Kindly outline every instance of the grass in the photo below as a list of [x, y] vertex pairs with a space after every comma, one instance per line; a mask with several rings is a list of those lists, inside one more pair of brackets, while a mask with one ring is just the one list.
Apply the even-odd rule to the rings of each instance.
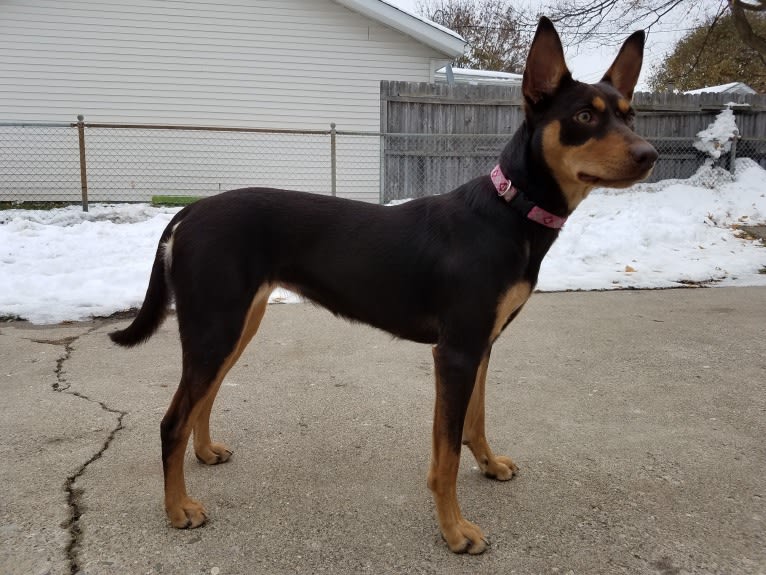
[[200, 199], [200, 197], [192, 196], [157, 195], [152, 197], [151, 205], [156, 206], [183, 206], [188, 205]]
[[72, 205], [81, 205], [81, 202], [63, 202], [41, 201], [32, 201], [28, 202], [22, 201], [0, 201], [0, 210], [20, 209], [29, 210], [49, 210], [57, 208], [66, 207]]
[[[50, 210], [75, 205], [80, 206], [82, 205], [80, 201], [69, 202], [65, 201], [0, 201], [0, 210], [22, 209], [27, 210]], [[161, 195], [152, 196], [151, 204], [154, 206], [166, 206], [171, 207], [184, 206], [192, 203], [202, 198], [195, 196]]]

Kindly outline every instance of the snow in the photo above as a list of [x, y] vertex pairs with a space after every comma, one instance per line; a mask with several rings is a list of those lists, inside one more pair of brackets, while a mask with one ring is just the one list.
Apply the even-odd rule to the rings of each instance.
[[721, 111], [717, 116], [714, 122], [710, 124], [707, 128], [697, 133], [697, 139], [694, 143], [695, 148], [707, 154], [714, 159], [720, 158], [722, 154], [727, 153], [731, 150], [732, 141], [739, 137], [739, 131], [737, 127], [733, 110], [729, 107]]
[[742, 158], [736, 162], [736, 177], [725, 183], [727, 171], [706, 165], [690, 180], [668, 180], [652, 184], [639, 184], [627, 190], [595, 190], [570, 218], [543, 263], [538, 286], [539, 290], [593, 290], [619, 288], [664, 288], [693, 283], [721, 285], [766, 285], [766, 275], [758, 273], [766, 267], [766, 249], [760, 243], [739, 238], [735, 226], [766, 222], [766, 172], [751, 160]]
[[691, 95], [709, 93], [723, 93], [746, 94], [757, 94], [757, 91], [753, 89], [749, 86], [741, 82], [733, 82], [720, 85], [710, 86], [683, 92]]
[[[456, 82], [462, 83], [506, 85], [521, 86], [523, 78], [523, 74], [495, 71], [491, 71], [452, 67], [453, 76]], [[442, 67], [435, 72], [435, 80], [438, 82], [446, 82], [447, 72], [446, 67]]]
[[423, 16], [416, 13], [415, 11], [405, 7], [399, 1], [399, 3], [389, 0], [378, 0], [381, 2], [390, 6], [411, 17], [421, 21], [426, 24], [432, 27], [456, 38], [464, 41], [463, 37], [453, 30], [437, 23]]
[[[721, 169], [705, 165], [693, 178], [638, 185], [625, 190], [595, 190], [571, 217], [542, 265], [538, 287], [542, 291], [677, 287], [689, 282], [722, 285], [766, 285], [766, 275], [758, 272], [766, 267], [766, 249], [759, 242], [738, 238], [735, 225], [766, 223], [766, 171], [750, 160], [738, 159], [734, 178]], [[102, 316], [141, 305], [159, 236], [177, 209], [125, 204], [121, 205], [92, 205], [86, 214], [77, 206], [44, 211], [14, 210], [0, 211], [0, 316], [21, 317], [39, 325]], [[272, 295], [272, 301], [300, 301], [296, 295], [281, 291]]]

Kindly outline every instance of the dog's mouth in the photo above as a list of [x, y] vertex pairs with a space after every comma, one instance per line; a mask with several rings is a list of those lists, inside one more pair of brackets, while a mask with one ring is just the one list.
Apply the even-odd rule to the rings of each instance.
[[594, 184], [599, 182], [602, 181], [599, 177], [595, 176], [583, 172], [579, 172], [581, 173], [578, 173], [578, 179], [581, 181]]
[[633, 177], [621, 178], [605, 178], [582, 172], [578, 172], [577, 177], [579, 180], [592, 186], [615, 188], [621, 188], [628, 187], [644, 179], [649, 176], [652, 170], [650, 169]]

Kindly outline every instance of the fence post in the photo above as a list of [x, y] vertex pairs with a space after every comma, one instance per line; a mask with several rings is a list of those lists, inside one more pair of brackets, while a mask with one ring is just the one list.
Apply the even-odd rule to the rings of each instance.
[[739, 138], [738, 134], [733, 136], [731, 143], [731, 146], [729, 156], [729, 171], [733, 177], [735, 174], [735, 162], [736, 158], [737, 142]]
[[388, 134], [388, 100], [383, 97], [383, 81], [381, 81], [380, 116], [380, 148], [379, 171], [379, 204], [385, 204], [385, 173], [386, 163], [385, 159], [386, 149], [386, 137]]
[[385, 204], [385, 168], [386, 164], [385, 160], [386, 146], [386, 134], [381, 132], [380, 139], [379, 171], [379, 204]]
[[82, 200], [82, 207], [84, 212], [88, 212], [88, 200], [87, 177], [86, 164], [85, 147], [84, 124], [84, 115], [77, 115], [78, 122], [77, 122], [79, 146], [80, 169]]
[[334, 122], [330, 124], [331, 129], [330, 132], [331, 160], [331, 195], [336, 197], [337, 191], [337, 173], [336, 150], [336, 125]]

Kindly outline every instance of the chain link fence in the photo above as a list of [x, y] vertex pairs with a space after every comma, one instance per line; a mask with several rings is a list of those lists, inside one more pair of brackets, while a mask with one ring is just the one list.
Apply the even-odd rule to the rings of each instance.
[[78, 133], [69, 123], [0, 124], [0, 201], [16, 202], [37, 201], [43, 202], [61, 200], [63, 196], [70, 201], [77, 201], [81, 190]]
[[[510, 139], [510, 134], [476, 135], [387, 134], [385, 138], [385, 149], [383, 169], [383, 201], [387, 202], [395, 199], [419, 197], [443, 193], [481, 174], [487, 174], [496, 163], [501, 152]], [[652, 182], [669, 179], [686, 179], [692, 177], [704, 166], [712, 168], [699, 182], [714, 187], [721, 183], [732, 180], [736, 157], [749, 157], [766, 169], [766, 139], [740, 139], [732, 142], [731, 149], [714, 158], [695, 146], [696, 139], [671, 137], [648, 139], [658, 151], [659, 157], [652, 174], [647, 181]]]
[[380, 200], [380, 133], [337, 131], [332, 124], [329, 130], [276, 130], [264, 129], [88, 123], [80, 121], [69, 124], [0, 123], [0, 202], [78, 202], [146, 202], [158, 197], [204, 197], [232, 189], [255, 186], [285, 188], [376, 202]]
[[330, 156], [328, 133], [247, 132], [203, 130], [159, 129], [150, 127], [128, 128], [96, 125], [88, 129], [85, 137], [88, 193], [91, 199], [101, 201], [145, 201], [153, 196], [207, 196], [231, 189], [252, 186], [276, 186], [297, 189], [309, 189], [316, 186], [319, 193], [329, 194]]
[[[81, 121], [69, 124], [1, 123], [0, 130], [0, 202], [82, 202], [147, 202], [158, 196], [208, 196], [230, 189], [253, 186], [277, 187], [384, 203], [395, 200], [443, 193], [490, 170], [512, 135], [508, 134], [387, 134], [330, 130], [278, 130], [86, 123]], [[691, 138], [656, 138], [650, 140], [661, 155], [650, 180], [690, 178], [705, 164], [717, 167], [710, 185], [716, 185], [716, 178], [731, 179], [735, 157], [749, 157], [766, 168], [766, 139], [740, 139], [716, 160], [696, 147]]]

